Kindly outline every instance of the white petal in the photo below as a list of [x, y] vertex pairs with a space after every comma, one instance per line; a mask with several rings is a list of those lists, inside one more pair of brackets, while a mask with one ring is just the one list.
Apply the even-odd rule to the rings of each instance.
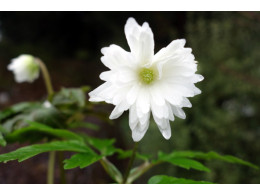
[[160, 131], [165, 139], [169, 139], [171, 136], [171, 129], [169, 121], [169, 119], [161, 118], [157, 118], [156, 115], [155, 116], [153, 112], [153, 117]]
[[147, 113], [142, 116], [144, 117], [139, 118], [139, 122], [141, 125], [145, 125], [145, 124], [149, 123], [150, 116], [150, 112]]
[[141, 140], [145, 134], [149, 126], [150, 112], [143, 114], [142, 117], [138, 117], [137, 112], [136, 106], [134, 103], [134, 105], [130, 107], [129, 112], [129, 125], [132, 131], [132, 136], [134, 141], [136, 141], [136, 142]]
[[130, 107], [129, 112], [129, 125], [131, 129], [135, 129], [136, 126], [138, 122], [138, 119], [136, 111], [136, 106], [134, 105]]
[[159, 61], [164, 60], [172, 56], [178, 49], [183, 48], [186, 42], [186, 40], [184, 39], [178, 39], [173, 41], [167, 46], [168, 47], [163, 48], [157, 53], [156, 53], [154, 57], [153, 62], [156, 63]]
[[126, 51], [120, 47], [116, 45], [110, 45], [109, 47], [105, 47], [101, 49], [101, 53], [105, 56], [101, 57], [101, 59], [102, 63], [106, 66], [111, 69], [116, 69], [124, 67], [130, 67], [134, 65], [134, 60], [130, 54], [130, 53]]
[[185, 113], [184, 112], [181, 108], [174, 106], [172, 106], [172, 110], [174, 114], [175, 115], [180, 118], [183, 119], [187, 118], [186, 117]]
[[164, 95], [165, 100], [166, 100], [170, 103], [174, 105], [180, 105], [182, 101], [182, 97], [180, 91], [177, 91], [179, 90], [175, 88], [170, 85], [168, 85], [166, 84], [161, 86], [161, 90]]
[[161, 88], [162, 84], [161, 86], [158, 82], [158, 84], [153, 84], [155, 85], [151, 86], [149, 90], [150, 90], [151, 98], [157, 105], [161, 106], [165, 104], [165, 100], [163, 96], [164, 95], [161, 90]]
[[187, 99], [188, 98], [183, 97], [181, 105], [182, 107], [186, 107], [191, 108], [192, 106], [191, 102]]
[[136, 101], [137, 110], [141, 109], [139, 110], [144, 114], [145, 114], [150, 111], [150, 95], [148, 89], [144, 88], [143, 88], [139, 90], [139, 94]]
[[101, 100], [99, 101], [104, 101], [104, 99], [102, 100], [99, 96], [100, 93], [106, 89], [110, 87], [111, 87], [111, 83], [107, 82], [105, 83], [104, 83], [97, 88], [90, 92], [89, 93], [90, 98], [89, 101], [93, 101], [95, 102]]
[[109, 117], [109, 119], [112, 119], [110, 120], [115, 119], [121, 116], [122, 115], [124, 111], [120, 110], [120, 112], [118, 108], [119, 108], [117, 105], [113, 110]]
[[196, 83], [201, 81], [205, 79], [204, 78], [202, 75], [196, 74], [192, 76], [191, 81], [191, 82]]
[[139, 90], [140, 90], [140, 86], [139, 88], [138, 84], [134, 84], [136, 85], [133, 85], [127, 94], [126, 98], [128, 103], [131, 105], [134, 104], [137, 98]]
[[154, 117], [155, 115], [156, 117], [157, 118], [163, 118], [164, 116], [164, 106], [166, 105], [158, 105], [152, 98], [151, 105], [151, 109]]
[[170, 140], [171, 134], [171, 127], [169, 123], [169, 122], [168, 120], [167, 127], [163, 129], [159, 126], [159, 130], [160, 130], [164, 138], [168, 140], [169, 138]]
[[150, 63], [154, 54], [154, 42], [152, 30], [146, 22], [141, 26], [136, 22], [134, 18], [129, 18], [125, 26], [125, 33], [127, 40], [128, 44], [133, 55], [137, 60], [137, 62], [144, 65]]
[[124, 100], [123, 100], [117, 105], [116, 106], [113, 110], [109, 118], [111, 119], [115, 119], [119, 117], [123, 114], [123, 112], [129, 109], [129, 104]]
[[152, 111], [154, 120], [159, 128], [160, 125], [160, 128], [164, 129], [167, 128], [167, 123], [168, 119], [163, 118], [159, 118], [156, 116], [156, 112], [153, 112]]
[[170, 103], [167, 102], [167, 106], [169, 115], [168, 119], [169, 117], [169, 120], [174, 121], [175, 118], [173, 113], [172, 108], [170, 104]]
[[149, 119], [148, 122], [142, 125], [141, 125], [139, 122], [133, 130], [132, 128], [132, 137], [135, 142], [137, 142], [141, 140], [145, 134], [149, 127]]

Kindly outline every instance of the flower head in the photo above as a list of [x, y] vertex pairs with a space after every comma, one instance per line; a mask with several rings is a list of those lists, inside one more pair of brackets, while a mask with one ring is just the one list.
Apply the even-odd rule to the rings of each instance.
[[16, 58], [12, 59], [11, 63], [8, 66], [8, 70], [13, 71], [13, 74], [14, 72], [16, 82], [20, 83], [23, 82], [32, 82], [39, 77], [40, 69], [39, 65], [33, 56], [25, 54], [24, 54], [22, 55], [21, 55]]
[[101, 59], [104, 65], [111, 70], [101, 73], [100, 78], [106, 82], [88, 94], [91, 101], [97, 102], [102, 101], [116, 105], [110, 116], [110, 119], [118, 118], [124, 111], [129, 110], [129, 124], [132, 131], [132, 136], [134, 141], [140, 141], [145, 134], [149, 126], [150, 115], [152, 115], [165, 140], [171, 138], [171, 129], [169, 121], [174, 121], [175, 116], [183, 119], [186, 117], [182, 107], [191, 107], [191, 104], [187, 97], [192, 97], [202, 92], [193, 84], [203, 80], [203, 76], [196, 74], [197, 66], [194, 56], [191, 52], [191, 48], [184, 48], [185, 40], [183, 39], [173, 41], [167, 46], [154, 55], [154, 42], [152, 30], [146, 22], [141, 26], [136, 22], [134, 18], [129, 18], [125, 26], [125, 33], [130, 50], [130, 53], [116, 45], [111, 45], [100, 50], [104, 56]]

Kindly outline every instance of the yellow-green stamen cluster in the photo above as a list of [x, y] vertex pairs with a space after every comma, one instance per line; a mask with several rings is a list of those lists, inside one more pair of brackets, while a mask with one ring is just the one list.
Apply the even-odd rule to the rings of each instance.
[[146, 84], [150, 84], [154, 81], [155, 77], [154, 70], [152, 69], [147, 68], [143, 68], [139, 73], [139, 76], [142, 83]]

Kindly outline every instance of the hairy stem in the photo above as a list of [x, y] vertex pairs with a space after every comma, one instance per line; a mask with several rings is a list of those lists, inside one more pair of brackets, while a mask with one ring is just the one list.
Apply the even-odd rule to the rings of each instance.
[[[51, 80], [50, 75], [48, 71], [47, 67], [44, 62], [40, 59], [39, 58], [35, 58], [36, 62], [38, 63], [40, 68], [43, 75], [44, 80], [45, 84], [48, 94], [48, 100], [51, 100], [54, 93], [54, 92]], [[55, 151], [53, 151], [49, 153], [48, 171], [47, 174], [47, 182], [48, 184], [52, 184], [54, 181], [54, 176], [55, 158]]]
[[138, 147], [138, 142], [136, 142], [134, 146], [131, 158], [130, 158], [128, 166], [125, 174], [123, 178], [123, 182], [121, 183], [126, 184], [129, 174], [133, 164], [134, 160], [136, 156], [136, 152]]
[[53, 151], [49, 152], [49, 157], [48, 166], [47, 181], [48, 184], [53, 184], [54, 182], [54, 175], [55, 159], [55, 153], [56, 152]]
[[36, 58], [36, 60], [40, 67], [41, 71], [43, 75], [44, 80], [46, 87], [49, 97], [50, 99], [51, 97], [52, 96], [54, 92], [50, 76], [47, 68], [43, 61], [38, 58]]
[[65, 152], [61, 151], [59, 152], [58, 153], [58, 161], [59, 165], [60, 177], [60, 183], [62, 184], [66, 184], [66, 178], [65, 171], [63, 167], [64, 153]]

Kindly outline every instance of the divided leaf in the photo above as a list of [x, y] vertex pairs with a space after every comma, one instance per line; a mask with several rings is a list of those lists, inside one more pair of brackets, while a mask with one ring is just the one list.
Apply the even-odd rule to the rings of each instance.
[[8, 118], [12, 116], [20, 113], [23, 112], [33, 109], [36, 107], [38, 107], [40, 104], [36, 102], [22, 102], [24, 103], [19, 103], [12, 106], [0, 112], [0, 122], [2, 122]]
[[[0, 120], [2, 127], [4, 130], [3, 134], [6, 135], [16, 130], [16, 129], [20, 129], [25, 127], [29, 124], [25, 121], [36, 121], [54, 127], [59, 127], [63, 126], [64, 120], [65, 119], [63, 114], [58, 110], [54, 107], [47, 108], [41, 103], [23, 103], [21, 104], [15, 105], [9, 109], [7, 110], [12, 110], [12, 114], [8, 112], [10, 114], [5, 114], [5, 116], [9, 116], [2, 119], [4, 120]], [[16, 112], [13, 112], [13, 107], [15, 107]], [[26, 108], [24, 110], [20, 109], [22, 108]]]
[[52, 99], [52, 103], [54, 106], [61, 107], [70, 107], [68, 108], [75, 107], [84, 107], [85, 105], [85, 100], [86, 98], [84, 89], [76, 88], [62, 88], [59, 92], [55, 93]]
[[148, 184], [213, 184], [213, 183], [205, 181], [197, 181], [189, 179], [181, 178], [172, 177], [164, 175], [158, 175], [151, 177], [148, 182]]
[[115, 139], [102, 139], [91, 137], [86, 135], [82, 135], [82, 137], [84, 137], [87, 143], [94, 147], [95, 148], [104, 156], [108, 156], [114, 154], [118, 149], [114, 147]]
[[84, 143], [74, 140], [69, 140], [71, 141], [54, 141], [49, 143], [39, 144], [32, 145], [23, 147], [11, 152], [3, 154], [0, 155], [0, 162], [7, 162], [13, 160], [17, 160], [20, 162], [37, 155], [41, 153], [52, 151], [71, 151], [76, 152], [87, 153], [92, 152], [90, 148], [85, 145]]
[[77, 167], [84, 168], [100, 160], [102, 157], [92, 152], [87, 152], [89, 153], [79, 153], [74, 155], [69, 159], [64, 160], [65, 166], [64, 164], [64, 169], [72, 169]]
[[172, 164], [186, 169], [190, 169], [191, 168], [197, 170], [203, 171], [210, 172], [210, 169], [205, 166], [199, 162], [195, 160], [183, 157], [176, 157], [171, 155], [165, 154], [161, 152], [160, 152], [158, 156], [159, 156], [159, 160], [162, 161], [167, 162]]
[[67, 130], [60, 129], [56, 129], [40, 123], [31, 121], [27, 121], [27, 123], [30, 125], [27, 127], [16, 130], [11, 133], [7, 135], [6, 136], [6, 140], [9, 142], [21, 141], [20, 142], [30, 139], [32, 142], [33, 138], [35, 140], [39, 140], [45, 138], [45, 137], [52, 138], [72, 139], [82, 141], [83, 143], [83, 138], [75, 133], [72, 132]]
[[166, 155], [171, 159], [176, 158], [193, 158], [197, 159], [210, 160], [215, 159], [220, 160], [231, 163], [240, 164], [251, 167], [256, 169], [260, 168], [259, 167], [251, 163], [238, 158], [230, 155], [221, 155], [217, 153], [212, 151], [207, 153], [192, 151], [176, 151]]

